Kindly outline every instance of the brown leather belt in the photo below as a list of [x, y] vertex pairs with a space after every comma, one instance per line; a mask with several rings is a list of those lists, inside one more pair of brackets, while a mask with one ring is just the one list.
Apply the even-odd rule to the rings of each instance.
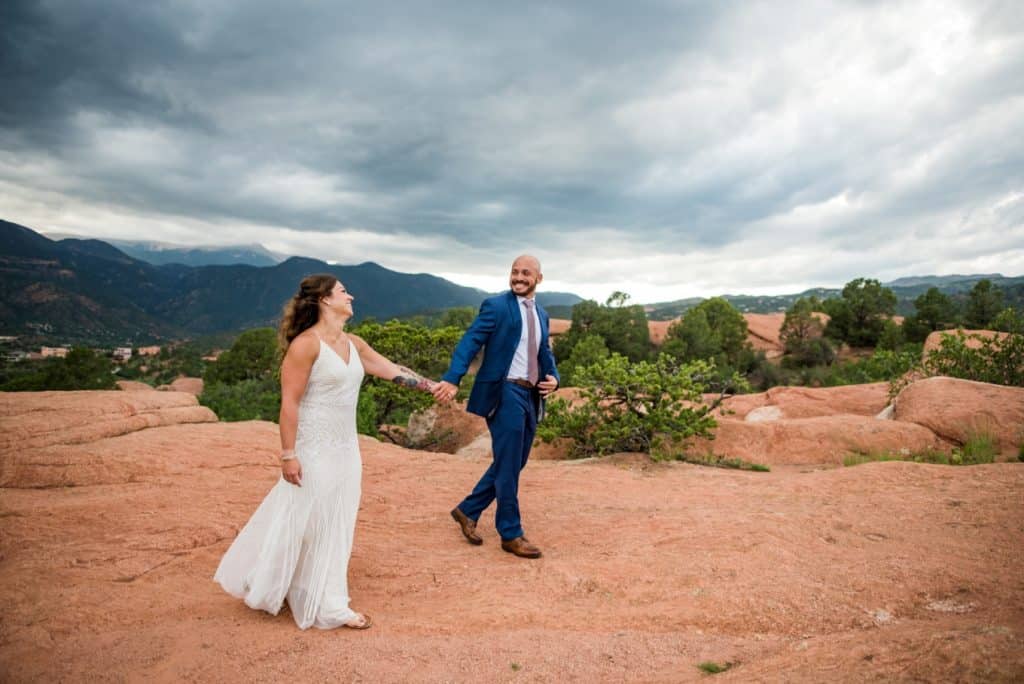
[[535, 385], [524, 379], [514, 378], [506, 378], [507, 382], [529, 389], [535, 389]]

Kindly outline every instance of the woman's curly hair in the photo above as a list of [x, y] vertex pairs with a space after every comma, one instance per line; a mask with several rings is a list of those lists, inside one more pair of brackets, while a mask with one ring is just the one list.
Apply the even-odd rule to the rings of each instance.
[[328, 274], [315, 274], [306, 277], [301, 281], [298, 292], [285, 304], [278, 334], [279, 342], [282, 354], [287, 351], [290, 344], [300, 333], [316, 324], [319, 319], [319, 301], [329, 295], [338, 281], [335, 276]]

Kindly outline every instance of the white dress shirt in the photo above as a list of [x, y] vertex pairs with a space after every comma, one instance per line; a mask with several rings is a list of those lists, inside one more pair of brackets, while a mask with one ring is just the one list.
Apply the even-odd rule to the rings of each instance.
[[[523, 322], [521, 335], [507, 378], [528, 380], [528, 327], [526, 319], [527, 309], [524, 303], [525, 297], [517, 296], [521, 317]], [[532, 314], [534, 318], [537, 338], [538, 350], [541, 343], [541, 327], [535, 299]], [[539, 371], [539, 360], [538, 362], [538, 373]]]

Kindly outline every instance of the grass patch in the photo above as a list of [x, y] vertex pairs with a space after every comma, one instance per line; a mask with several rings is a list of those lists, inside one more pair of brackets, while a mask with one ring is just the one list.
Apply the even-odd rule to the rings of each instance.
[[698, 664], [697, 668], [708, 674], [716, 674], [724, 672], [731, 668], [733, 664], [728, 662], [721, 664], [714, 661], [705, 661]]
[[871, 462], [911, 460], [909, 454], [905, 455], [886, 451], [872, 451], [870, 452], [858, 452], [849, 454], [843, 458], [843, 466], [850, 467]]
[[998, 452], [997, 441], [992, 434], [982, 431], [970, 432], [963, 445], [959, 450], [964, 465], [970, 464], [993, 463]]
[[697, 465], [741, 470], [759, 472], [770, 472], [770, 468], [768, 465], [746, 461], [738, 458], [732, 458], [711, 454], [696, 455], [683, 453], [684, 454], [674, 454], [673, 459]]
[[[972, 465], [993, 463], [998, 453], [997, 442], [994, 436], [985, 432], [973, 432], [968, 434], [963, 446], [955, 447], [949, 454], [936, 449], [927, 449], [916, 452], [893, 452], [887, 451], [855, 452], [844, 457], [843, 465], [848, 467], [870, 462], [893, 461], [903, 461], [944, 465]], [[1024, 451], [1024, 445], [1020, 448]]]
[[521, 669], [521, 665], [519, 663], [515, 662], [511, 662], [510, 667], [512, 671], [517, 672]]

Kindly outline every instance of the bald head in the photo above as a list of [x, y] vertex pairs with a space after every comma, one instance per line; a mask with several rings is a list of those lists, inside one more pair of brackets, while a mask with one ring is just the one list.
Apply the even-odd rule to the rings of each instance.
[[540, 262], [535, 256], [523, 254], [516, 258], [512, 265], [510, 277], [510, 286], [514, 294], [518, 296], [533, 298], [536, 287], [543, 279]]
[[513, 269], [518, 266], [523, 267], [528, 267], [537, 273], [541, 273], [541, 265], [538, 259], [534, 256], [526, 254], [522, 254], [516, 258], [513, 263]]

